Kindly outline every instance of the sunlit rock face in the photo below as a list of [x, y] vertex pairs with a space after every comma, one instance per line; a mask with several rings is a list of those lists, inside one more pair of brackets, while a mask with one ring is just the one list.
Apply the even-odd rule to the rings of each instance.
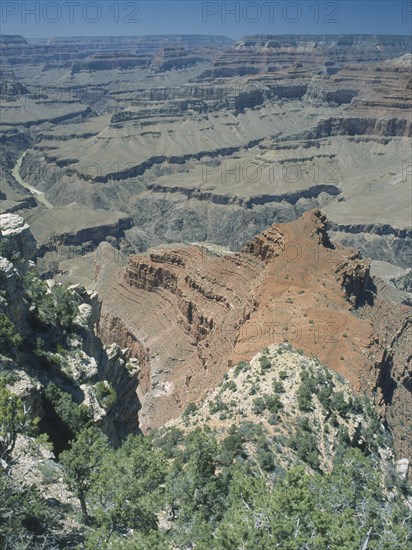
[[[96, 279], [101, 308], [98, 333], [105, 343], [117, 342], [122, 346], [128, 346], [141, 365], [138, 392], [142, 407], [138, 417], [142, 430], [160, 426], [180, 413], [189, 402], [199, 400], [217, 384], [229, 366], [252, 356], [267, 345], [286, 341], [299, 348], [308, 356], [317, 356], [326, 366], [346, 377], [356, 391], [381, 392], [381, 407], [389, 406], [387, 398], [391, 382], [387, 370], [387, 329], [381, 323], [381, 309], [390, 305], [382, 297], [372, 306], [368, 305], [373, 295], [374, 283], [369, 272], [369, 261], [362, 259], [358, 252], [344, 247], [333, 248], [326, 235], [326, 217], [317, 210], [307, 213], [297, 221], [273, 226], [248, 243], [237, 253], [204, 246], [170, 247], [156, 247], [143, 254], [131, 256], [124, 268], [114, 262], [111, 246], [107, 243], [101, 245], [96, 266]], [[409, 337], [407, 327], [402, 328], [409, 312], [391, 303], [394, 314], [392, 325], [398, 344], [393, 360], [394, 367], [391, 376], [401, 376], [403, 357]]]
[[1, 254], [7, 258], [16, 260], [27, 261], [34, 258], [36, 251], [36, 242], [29, 226], [21, 216], [13, 214], [0, 214], [0, 232]]

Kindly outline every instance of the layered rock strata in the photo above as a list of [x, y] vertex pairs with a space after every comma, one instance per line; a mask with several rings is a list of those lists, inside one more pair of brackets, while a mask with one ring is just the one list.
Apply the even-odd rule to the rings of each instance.
[[[373, 301], [379, 301], [381, 307], [389, 307], [384, 298], [379, 297], [369, 273], [369, 262], [361, 258], [356, 251], [340, 247], [333, 248], [326, 235], [326, 218], [318, 210], [307, 213], [296, 222], [273, 226], [245, 245], [240, 253], [226, 253], [203, 246], [151, 249], [145, 254], [132, 256], [123, 268], [109, 260], [112, 256], [109, 244], [102, 246], [96, 266], [97, 289], [102, 302], [99, 334], [106, 342], [117, 341], [125, 345], [133, 341], [135, 357], [144, 357], [138, 393], [142, 406], [139, 417], [141, 428], [145, 431], [162, 425], [171, 418], [178, 416], [188, 402], [199, 400], [215, 387], [229, 366], [252, 356], [267, 345], [287, 341], [309, 356], [316, 356], [324, 364], [350, 381], [355, 391], [365, 391], [372, 394], [376, 387], [386, 386], [380, 373], [388, 360], [388, 340], [379, 323], [375, 323], [371, 314]], [[390, 305], [396, 313], [392, 325], [400, 330], [409, 314], [409, 308], [401, 308]], [[399, 373], [404, 367], [400, 356], [393, 356], [393, 371]], [[388, 409], [393, 405], [388, 401], [380, 404]], [[405, 350], [405, 341], [399, 346]]]

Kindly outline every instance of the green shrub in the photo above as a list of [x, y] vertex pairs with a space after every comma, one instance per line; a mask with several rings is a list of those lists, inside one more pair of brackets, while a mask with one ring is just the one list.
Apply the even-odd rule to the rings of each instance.
[[319, 468], [320, 464], [317, 445], [317, 438], [311, 431], [308, 417], [303, 417], [300, 421], [293, 437], [289, 441], [289, 445], [296, 450], [299, 458], [309, 464], [312, 468], [317, 469]]
[[257, 453], [258, 462], [262, 469], [266, 471], [270, 471], [274, 469], [275, 465], [275, 460], [274, 455], [272, 451], [268, 450], [259, 449]]
[[255, 395], [259, 390], [259, 385], [257, 383], [253, 383], [253, 384], [250, 389], [249, 393], [251, 394], [249, 395]]
[[245, 361], [240, 361], [236, 366], [234, 370], [234, 376], [236, 377], [242, 372], [247, 371], [250, 367], [250, 366], [249, 362]]
[[59, 285], [55, 285], [50, 292], [44, 295], [39, 305], [39, 317], [44, 323], [54, 325], [61, 329], [68, 329], [72, 326], [74, 319], [78, 312], [78, 307], [67, 287]]
[[52, 407], [58, 417], [68, 430], [74, 435], [81, 431], [86, 426], [90, 424], [92, 420], [92, 415], [90, 409], [82, 404], [79, 405], [75, 402], [70, 394], [58, 388], [54, 383], [50, 382], [45, 391], [45, 397]]
[[46, 324], [55, 326], [62, 330], [67, 330], [72, 327], [73, 322], [78, 312], [78, 307], [69, 289], [64, 285], [55, 284], [49, 291], [47, 284], [39, 279], [33, 272], [29, 272], [23, 279], [26, 295], [31, 305], [34, 306], [34, 313], [40, 321]]
[[209, 406], [209, 410], [211, 414], [215, 414], [215, 413], [228, 410], [228, 406], [220, 397], [216, 397], [215, 401], [210, 402]]
[[352, 401], [351, 412], [354, 414], [362, 414], [363, 412], [363, 402], [361, 398], [356, 396]]
[[34, 353], [39, 356], [43, 356], [45, 352], [45, 344], [44, 340], [40, 337], [37, 337], [36, 342]]
[[317, 393], [318, 389], [318, 383], [317, 379], [313, 375], [313, 369], [309, 369], [309, 371], [303, 370], [300, 372], [301, 384], [297, 392], [297, 397], [299, 409], [303, 411], [309, 411], [313, 409], [312, 402], [312, 395]]
[[187, 417], [195, 415], [198, 409], [197, 405], [194, 403], [192, 402], [188, 404], [185, 409], [182, 416], [187, 418]]
[[109, 409], [114, 405], [117, 400], [117, 395], [115, 390], [110, 383], [103, 381], [98, 381], [94, 387], [95, 393], [98, 400], [100, 404], [103, 408]]
[[243, 439], [245, 441], [251, 441], [255, 440], [259, 436], [261, 436], [263, 432], [262, 426], [253, 422], [246, 421], [239, 423], [238, 430], [239, 434]]
[[237, 388], [236, 383], [232, 380], [231, 380], [227, 382], [222, 386], [222, 391], [226, 391], [227, 390], [232, 391], [236, 391]]
[[246, 454], [243, 448], [244, 438], [236, 427], [232, 426], [229, 430], [229, 435], [224, 438], [221, 444], [221, 450], [218, 458], [220, 462], [224, 465], [228, 465], [232, 463], [235, 458], [239, 457], [246, 458]]
[[312, 410], [312, 392], [309, 386], [302, 383], [298, 389], [297, 393], [297, 397], [298, 405], [299, 409], [306, 412]]
[[151, 437], [153, 442], [154, 447], [159, 448], [164, 454], [169, 459], [174, 457], [177, 453], [177, 448], [179, 444], [184, 440], [183, 433], [180, 429], [175, 427], [171, 427], [165, 431], [163, 430], [156, 432], [151, 433]]
[[259, 362], [261, 367], [261, 371], [264, 372], [270, 369], [271, 367], [272, 366], [270, 361], [266, 355], [263, 355], [259, 358]]
[[273, 387], [274, 392], [277, 394], [281, 394], [285, 392], [284, 386], [283, 386], [282, 382], [276, 381], [274, 381], [272, 385]]
[[337, 415], [334, 413], [332, 413], [329, 420], [330, 424], [335, 427], [338, 427], [339, 425], [337, 418]]
[[340, 425], [338, 429], [337, 436], [337, 440], [340, 445], [345, 446], [345, 447], [350, 445], [351, 441], [349, 435], [348, 430], [345, 426], [341, 425]]
[[8, 317], [4, 314], [0, 314], [0, 353], [10, 353], [13, 349], [18, 347], [22, 344], [23, 340], [21, 336], [17, 331], [14, 325]]
[[263, 397], [264, 397], [265, 404], [270, 413], [274, 414], [279, 412], [279, 410], [283, 408], [283, 405], [278, 396], [265, 394]]
[[330, 402], [333, 391], [332, 387], [328, 385], [321, 388], [318, 393], [318, 398], [325, 411], [329, 411], [330, 409], [331, 404]]
[[385, 446], [387, 443], [389, 438], [382, 425], [379, 417], [376, 411], [372, 408], [369, 412], [369, 422], [362, 426], [362, 436], [366, 443], [366, 450], [371, 451], [376, 451], [378, 447]]
[[330, 400], [330, 408], [335, 411], [339, 414], [344, 417], [346, 415], [350, 408], [350, 404], [348, 404], [345, 400], [343, 392], [336, 392], [331, 395]]
[[34, 271], [29, 271], [23, 278], [23, 284], [27, 297], [31, 304], [35, 305], [41, 302], [42, 298], [46, 293], [48, 288], [46, 283], [39, 278]]
[[266, 402], [264, 398], [262, 397], [258, 397], [253, 400], [252, 412], [258, 415], [263, 413], [266, 408]]

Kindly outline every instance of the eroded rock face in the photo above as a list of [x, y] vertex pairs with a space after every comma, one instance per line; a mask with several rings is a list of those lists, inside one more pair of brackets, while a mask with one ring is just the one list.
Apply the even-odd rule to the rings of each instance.
[[[325, 209], [331, 221], [346, 234], [347, 243], [376, 260], [385, 260], [405, 267], [408, 263], [409, 195], [410, 191], [411, 81], [411, 41], [409, 36], [338, 35], [320, 36], [248, 36], [235, 44], [221, 36], [176, 36], [63, 38], [28, 43], [20, 37], [7, 37], [0, 43], [7, 80], [15, 87], [23, 83], [28, 92], [16, 89], [14, 106], [4, 110], [0, 143], [5, 161], [4, 205], [8, 212], [23, 210], [44, 253], [55, 254], [47, 240], [55, 238], [71, 246], [81, 246], [85, 240], [100, 241], [108, 235], [124, 238], [135, 252], [162, 242], [190, 242], [206, 240], [236, 249], [273, 224], [292, 220], [314, 207]], [[57, 212], [45, 211], [37, 201], [40, 197], [14, 181], [17, 158], [27, 149], [18, 172], [23, 181], [44, 194]], [[90, 210], [76, 228], [70, 224], [74, 201]], [[104, 219], [120, 211], [119, 230]], [[378, 232], [389, 227], [401, 233], [395, 238]], [[372, 206], [363, 208], [366, 199]]]
[[[8, 257], [0, 257], [0, 314], [7, 316], [24, 340], [11, 360], [6, 350], [0, 348], [0, 372], [12, 373], [10, 387], [13, 392], [20, 396], [31, 415], [40, 417], [46, 427], [53, 423], [53, 417], [48, 418], [44, 398], [44, 390], [50, 382], [54, 382], [74, 397], [77, 403], [83, 402], [92, 408], [94, 420], [116, 445], [129, 434], [138, 431], [138, 412], [140, 404], [136, 395], [138, 364], [129, 361], [128, 349], [121, 350], [116, 344], [106, 349], [95, 335], [95, 327], [100, 317], [100, 305], [96, 294], [79, 285], [72, 285], [70, 289], [72, 301], [78, 308], [78, 313], [66, 335], [59, 344], [59, 349], [47, 351], [49, 359], [54, 358], [59, 367], [45, 372], [39, 356], [32, 351], [37, 341], [48, 337], [48, 332], [40, 332], [33, 318], [22, 277], [29, 268], [34, 268], [34, 263], [29, 260], [36, 253], [36, 242], [27, 223], [19, 215], [5, 214], [0, 216], [0, 251]], [[105, 407], [99, 401], [95, 387], [98, 382], [111, 385], [119, 398]], [[58, 283], [48, 280], [47, 285], [50, 291]], [[54, 433], [56, 426], [52, 425], [50, 433]], [[51, 331], [57, 327], [48, 327]]]
[[263, 261], [272, 259], [285, 250], [284, 237], [282, 233], [275, 227], [273, 226], [254, 238], [256, 239], [249, 242], [243, 247], [242, 252], [249, 253], [255, 255]]
[[41, 418], [43, 411], [42, 386], [40, 382], [32, 377], [15, 363], [12, 359], [4, 357], [0, 357], [0, 367], [3, 372], [13, 372], [12, 382], [8, 384], [10, 391], [18, 396], [22, 401], [24, 403], [25, 409], [31, 418]]
[[2, 296], [0, 303], [0, 312], [8, 312], [11, 319], [21, 333], [26, 334], [30, 331], [27, 321], [27, 317], [29, 309], [29, 305], [25, 299], [24, 291], [19, 271], [14, 264], [5, 258], [0, 257], [0, 288], [6, 297]]
[[17, 328], [22, 334], [28, 334], [30, 330], [27, 321], [28, 309], [29, 307], [25, 297], [21, 276], [27, 272], [31, 263], [31, 259], [35, 256], [36, 250], [36, 242], [28, 224], [24, 220], [21, 216], [13, 214], [2, 214], [0, 217], [0, 288], [5, 294], [0, 303], [0, 311], [7, 311], [10, 317]]
[[178, 249], [151, 249], [147, 254], [131, 256], [124, 269], [112, 262], [111, 247], [106, 242], [97, 267], [97, 288], [102, 304], [98, 332], [103, 341], [117, 341], [121, 346], [128, 345], [135, 356], [142, 359], [138, 394], [143, 406], [138, 418], [143, 431], [161, 425], [179, 414], [188, 402], [198, 400], [217, 384], [229, 366], [243, 359], [248, 359], [270, 343], [288, 341], [309, 356], [317, 356], [323, 363], [349, 380], [356, 390], [372, 391], [376, 378], [373, 370], [384, 362], [386, 344], [367, 316], [361, 318], [352, 311], [369, 297], [369, 265], [354, 250], [331, 247], [326, 234], [326, 218], [318, 211], [311, 211], [295, 222], [273, 226], [245, 245], [242, 252], [218, 255], [198, 246], [190, 246]]
[[357, 305], [357, 301], [363, 298], [368, 288], [369, 280], [369, 260], [362, 260], [361, 253], [357, 252], [336, 266], [335, 271], [337, 279], [343, 288], [347, 299]]
[[256, 35], [245, 37], [228, 49], [214, 62], [213, 66], [204, 72], [198, 79], [208, 79], [220, 77], [252, 75], [276, 72], [286, 69], [305, 76], [307, 70], [317, 67], [332, 75], [355, 58], [361, 59], [366, 62], [375, 62], [398, 56], [403, 52], [410, 50], [411, 40], [406, 36], [348, 35], [325, 36], [319, 35]]
[[408, 478], [409, 464], [409, 460], [404, 458], [401, 458], [397, 463], [397, 468], [396, 468], [399, 475], [404, 479]]
[[14, 214], [0, 214], [1, 254], [7, 258], [19, 262], [23, 262], [34, 258], [36, 251], [36, 242], [29, 226], [21, 216]]

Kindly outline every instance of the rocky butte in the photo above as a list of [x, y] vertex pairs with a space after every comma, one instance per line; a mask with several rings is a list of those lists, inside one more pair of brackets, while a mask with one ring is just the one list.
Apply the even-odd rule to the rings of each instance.
[[289, 342], [309, 357], [316, 357], [329, 368], [349, 380], [354, 391], [375, 396], [377, 407], [382, 410], [400, 445], [405, 404], [410, 402], [411, 373], [410, 368], [411, 321], [409, 307], [390, 302], [377, 288], [377, 281], [370, 275], [369, 261], [362, 258], [358, 251], [330, 243], [326, 229], [327, 219], [318, 209], [306, 213], [298, 221], [273, 226], [258, 235], [237, 253], [226, 253], [199, 246], [154, 248], [143, 254], [131, 256], [124, 267], [113, 261], [113, 251], [107, 242], [99, 246], [96, 264], [96, 286], [102, 306], [97, 335], [106, 343], [117, 342], [123, 347], [128, 347], [141, 364], [138, 393], [142, 406], [139, 416], [140, 427], [145, 431], [162, 425], [179, 414], [190, 401], [198, 401], [216, 386], [229, 367], [243, 360], [249, 360], [261, 349], [273, 343]]

